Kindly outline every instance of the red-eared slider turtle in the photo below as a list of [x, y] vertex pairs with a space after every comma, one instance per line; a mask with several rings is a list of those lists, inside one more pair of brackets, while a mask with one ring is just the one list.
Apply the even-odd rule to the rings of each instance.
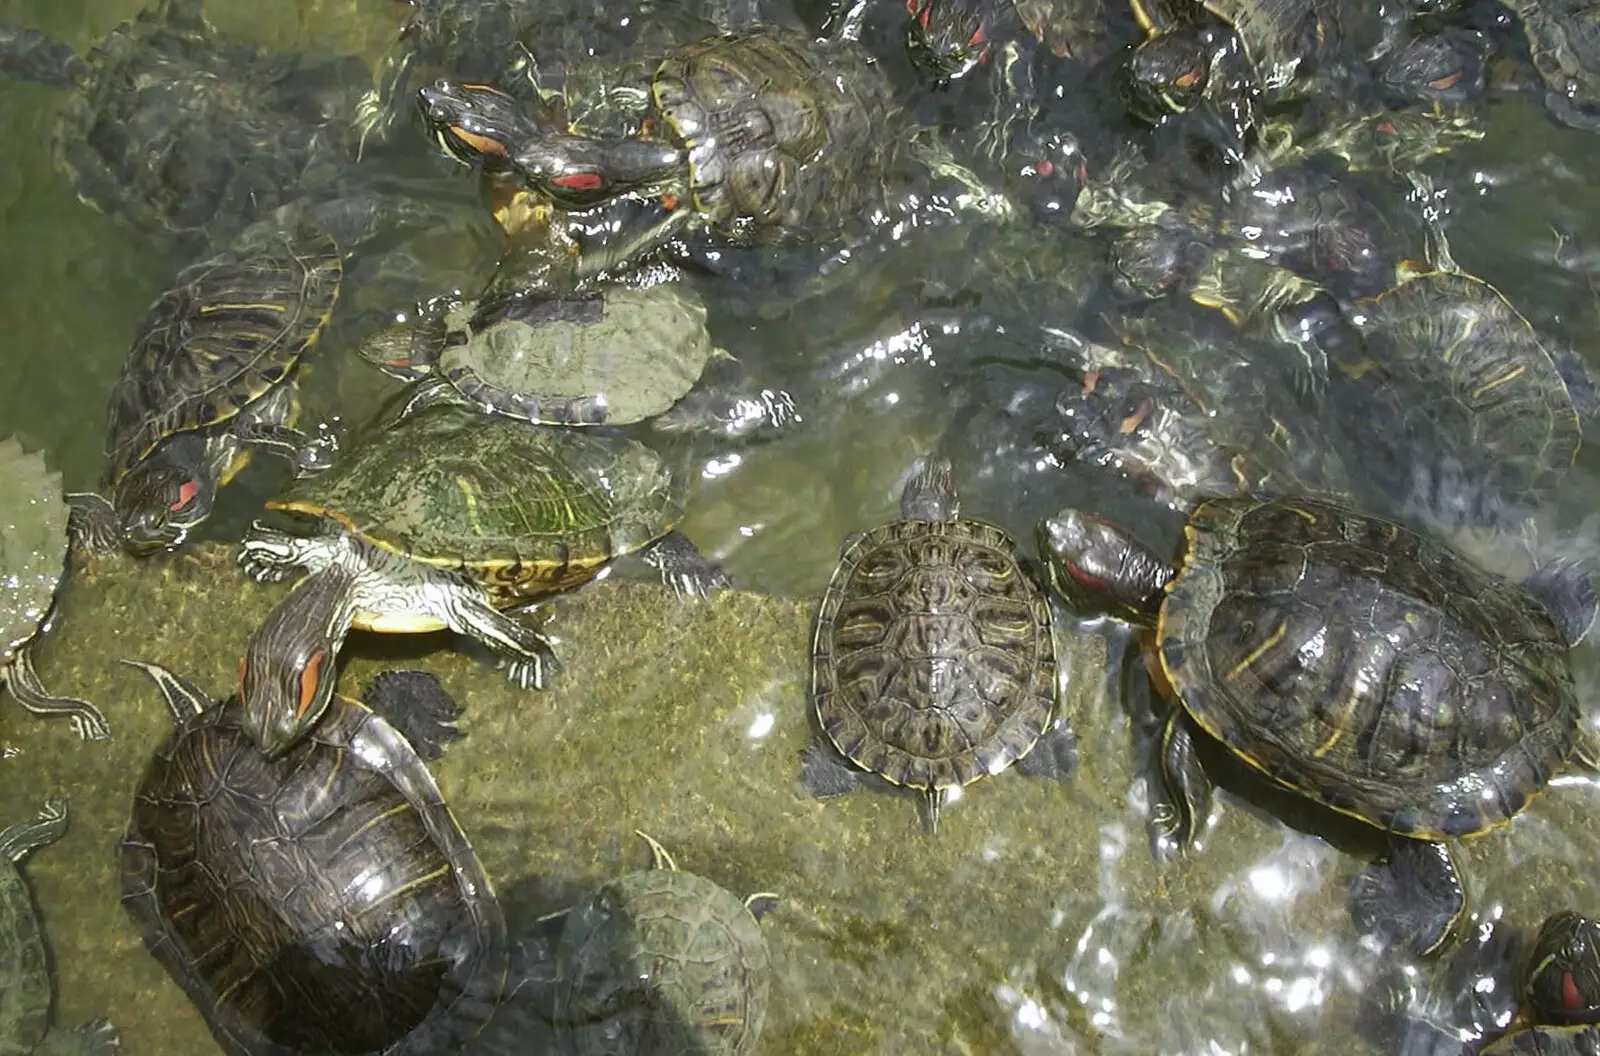
[[[509, 161], [530, 186], [560, 205], [580, 209], [627, 195], [660, 196], [668, 207], [668, 216], [644, 230], [585, 254], [582, 273], [620, 269], [697, 223], [741, 243], [784, 243], [831, 238], [880, 186], [899, 138], [889, 131], [892, 104], [888, 80], [858, 43], [845, 39], [820, 42], [786, 26], [762, 25], [748, 30], [703, 38], [668, 51], [636, 93], [648, 101], [619, 128], [589, 135], [579, 129], [546, 130], [516, 143]], [[422, 91], [425, 112], [456, 88], [448, 82]], [[477, 158], [470, 142], [459, 140], [447, 144], [463, 161]]]
[[152, 305], [127, 356], [109, 401], [106, 451], [109, 463], [103, 482], [120, 519], [125, 546], [140, 556], [182, 544], [190, 531], [210, 515], [218, 488], [228, 482], [258, 446], [290, 459], [304, 468], [314, 468], [326, 453], [291, 426], [298, 411], [294, 385], [302, 356], [325, 329], [341, 287], [342, 251], [330, 233], [311, 226], [282, 232], [270, 226], [247, 231], [238, 245], [181, 271], [173, 286]]
[[828, 746], [860, 770], [921, 794], [930, 831], [950, 791], [1017, 765], [1023, 772], [1052, 776], [1066, 774], [1075, 761], [1073, 733], [1058, 708], [1056, 649], [1049, 604], [1003, 528], [960, 515], [949, 461], [930, 458], [904, 487], [900, 519], [848, 541], [819, 607], [811, 648], [811, 698], [824, 741], [808, 747], [803, 757], [802, 782], [816, 796], [843, 793], [855, 784], [858, 772], [840, 764]]
[[66, 571], [69, 547], [69, 523], [75, 534], [79, 528], [63, 495], [60, 475], [49, 470], [42, 455], [26, 451], [15, 438], [0, 439], [0, 681], [18, 702], [37, 715], [68, 715], [80, 737], [100, 739], [109, 735], [105, 719], [93, 705], [75, 698], [53, 696], [44, 689], [28, 656], [32, 644], [51, 622], [56, 594]]
[[556, 661], [545, 636], [500, 612], [589, 581], [620, 556], [640, 551], [676, 589], [699, 592], [728, 581], [672, 529], [683, 515], [684, 486], [655, 451], [627, 438], [523, 423], [442, 405], [375, 432], [328, 471], [300, 480], [266, 506], [295, 518], [291, 531], [257, 522], [244, 539], [238, 561], [258, 581], [280, 580], [299, 568], [309, 572], [251, 636], [241, 674], [244, 707], [259, 747], [273, 758], [288, 750], [313, 726], [333, 695], [337, 650], [351, 627], [383, 633], [418, 633], [448, 628], [481, 642], [506, 660], [507, 675], [522, 687], [541, 687]]
[[1600, 1056], [1600, 921], [1568, 911], [1554, 914], [1545, 920], [1529, 952], [1521, 986], [1522, 1005], [1511, 1030], [1481, 1051], [1482, 1056]]
[[1569, 571], [1546, 570], [1521, 586], [1486, 571], [1444, 544], [1386, 520], [1311, 500], [1215, 499], [1200, 505], [1188, 520], [1185, 553], [1173, 565], [1110, 523], [1075, 510], [1064, 511], [1039, 528], [1056, 585], [1076, 605], [1154, 627], [1154, 657], [1177, 699], [1160, 743], [1159, 774], [1165, 801], [1151, 819], [1159, 835], [1182, 848], [1197, 839], [1210, 814], [1211, 784], [1196, 753], [1197, 728], [1278, 784], [1393, 835], [1388, 861], [1363, 873], [1353, 892], [1352, 912], [1360, 924], [1428, 954], [1442, 946], [1465, 912], [1465, 897], [1446, 842], [1504, 824], [1570, 762], [1592, 767], [1596, 753], [1583, 739], [1568, 650], [1593, 620], [1593, 593]]
[[1590, 131], [1600, 131], [1600, 15], [1589, 0], [1502, 0], [1504, 6], [1515, 12], [1522, 24], [1529, 46], [1533, 63], [1548, 90], [1545, 96], [1546, 105], [1557, 119], [1570, 126]]
[[267, 760], [255, 746], [238, 698], [217, 702], [158, 665], [138, 663], [160, 687], [176, 727], [146, 767], [120, 847], [122, 901], [150, 951], [201, 1011], [219, 1044], [233, 1056], [261, 1054], [370, 1054], [418, 1056], [456, 1050], [485, 1024], [502, 992], [507, 962], [506, 924], [489, 881], [418, 752], [436, 752], [438, 727], [454, 714], [454, 703], [430, 675], [390, 671], [367, 690], [367, 702], [408, 728], [402, 731], [362, 703], [339, 697], [291, 753]]
[[569, 1056], [603, 1056], [614, 1053], [695, 1053], [704, 1056], [738, 1056], [755, 1051], [766, 1009], [770, 971], [768, 947], [754, 914], [768, 908], [778, 896], [756, 893], [742, 900], [708, 879], [680, 870], [662, 846], [641, 831], [652, 852], [652, 867], [608, 882], [566, 916], [557, 951], [556, 1032]]
[[119, 1036], [105, 1019], [94, 1020], [69, 1033], [50, 1030], [53, 989], [44, 938], [30, 892], [19, 870], [22, 859], [32, 851], [58, 840], [67, 829], [67, 805], [65, 800], [49, 800], [35, 822], [18, 822], [0, 831], [0, 1051], [19, 1056], [108, 1056], [120, 1048]]
[[204, 19], [201, 0], [164, 0], [116, 28], [83, 59], [35, 31], [0, 32], [0, 64], [10, 73], [77, 89], [60, 114], [55, 135], [57, 159], [86, 203], [144, 228], [221, 240], [292, 196], [317, 161], [336, 158], [342, 126], [370, 78], [365, 63], [353, 56], [275, 53], [216, 30]]

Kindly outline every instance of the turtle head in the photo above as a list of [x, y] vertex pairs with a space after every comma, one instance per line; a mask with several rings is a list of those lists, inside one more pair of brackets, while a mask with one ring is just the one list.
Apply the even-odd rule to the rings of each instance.
[[1200, 104], [1206, 93], [1210, 79], [1213, 46], [1209, 34], [1198, 27], [1177, 29], [1154, 36], [1137, 47], [1129, 58], [1126, 73], [1126, 85], [1132, 109], [1147, 120], [1157, 121], [1169, 114], [1186, 113]]
[[443, 320], [436, 322], [426, 319], [419, 323], [403, 323], [380, 328], [361, 341], [357, 350], [361, 357], [390, 376], [406, 381], [416, 380], [431, 375], [436, 365], [438, 351], [446, 342], [448, 336]]
[[278, 758], [302, 740], [323, 716], [332, 700], [337, 677], [336, 655], [351, 622], [350, 600], [354, 584], [354, 574], [335, 563], [305, 577], [270, 613], [250, 638], [240, 668], [240, 693], [247, 731], [261, 752], [269, 758]]
[[1421, 35], [1411, 40], [1390, 59], [1383, 72], [1385, 86], [1405, 102], [1457, 102], [1481, 97], [1485, 90], [1489, 42], [1483, 34], [1465, 29], [1447, 30]]
[[1156, 225], [1147, 225], [1130, 231], [1116, 241], [1109, 252], [1114, 287], [1120, 295], [1136, 300], [1154, 300], [1184, 291], [1193, 283], [1199, 269], [1209, 257], [1208, 247], [1191, 232], [1178, 228]]
[[1600, 922], [1571, 912], [1562, 912], [1547, 918], [1533, 945], [1524, 982], [1524, 992], [1537, 1022], [1551, 1024], [1600, 1023]]
[[906, 485], [901, 497], [901, 515], [903, 519], [934, 522], [956, 520], [959, 516], [959, 501], [954, 485], [952, 464], [948, 459], [929, 457]]
[[906, 26], [907, 48], [912, 61], [919, 71], [941, 87], [964, 77], [985, 60], [990, 47], [993, 0], [906, 0], [906, 8], [910, 18]]
[[205, 442], [191, 433], [173, 437], [122, 477], [115, 487], [112, 502], [120, 517], [123, 546], [136, 556], [147, 557], [163, 550], [174, 550], [183, 544], [190, 531], [208, 518], [215, 503], [218, 476], [205, 457]]
[[524, 143], [539, 136], [542, 130], [522, 109], [512, 96], [492, 86], [441, 79], [418, 90], [418, 105], [428, 132], [444, 152], [464, 164], [502, 173], [512, 171], [512, 157]]
[[608, 139], [566, 134], [542, 135], [524, 144], [512, 160], [516, 170], [530, 186], [562, 208], [585, 209], [628, 194], [653, 194], [682, 180], [687, 163], [683, 151], [664, 143], [643, 139]]
[[1173, 576], [1173, 568], [1123, 529], [1102, 518], [1074, 509], [1065, 509], [1039, 524], [1038, 542], [1053, 588], [1080, 611], [1110, 614], [1140, 625], [1152, 624], [1161, 606], [1165, 586]]

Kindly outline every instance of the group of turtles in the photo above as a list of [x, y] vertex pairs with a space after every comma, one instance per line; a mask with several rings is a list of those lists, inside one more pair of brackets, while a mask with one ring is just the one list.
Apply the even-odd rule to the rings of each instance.
[[[815, 738], [798, 770], [817, 796], [871, 781], [913, 790], [931, 831], [953, 790], [1009, 769], [1059, 778], [1076, 760], [1057, 645], [1079, 616], [1109, 614], [1141, 630], [1152, 683], [1169, 699], [1152, 779], [1157, 849], [1188, 849], [1206, 829], [1213, 787], [1196, 744], [1209, 738], [1280, 786], [1385, 833], [1392, 849], [1358, 876], [1349, 905], [1358, 927], [1425, 957], [1447, 947], [1469, 912], [1450, 843], [1505, 824], [1563, 769], [1596, 767], [1568, 657], [1593, 620], [1596, 598], [1579, 570], [1547, 563], [1521, 584], [1484, 569], [1441, 535], [1460, 521], [1515, 523], [1547, 498], [1575, 457], [1595, 400], [1584, 364], [1452, 259], [1441, 228], [1376, 214], [1363, 180], [1423, 193], [1425, 159], [1480, 136], [1474, 111], [1490, 62], [1525, 57], [1558, 121], [1600, 128], [1600, 30], [1579, 2], [1365, 4], [1336, 0], [872, 0], [828, 7], [818, 25], [758, 0], [695, 0], [599, 22], [583, 1], [417, 0], [378, 76], [347, 56], [275, 53], [216, 30], [194, 0], [162, 0], [83, 55], [29, 28], [0, 30], [0, 70], [66, 89], [57, 153], [83, 200], [176, 243], [190, 261], [147, 312], [111, 391], [103, 494], [65, 494], [40, 455], [0, 440], [6, 687], [30, 711], [68, 714], [86, 739], [109, 735], [94, 704], [49, 694], [28, 661], [75, 548], [155, 556], [185, 546], [255, 450], [278, 454], [295, 472], [240, 542], [238, 563], [256, 581], [300, 578], [248, 637], [236, 691], [221, 700], [143, 659], [175, 722], [142, 778], [120, 850], [126, 910], [230, 1053], [423, 1053], [458, 1050], [488, 1023], [509, 986], [507, 927], [492, 886], [426, 767], [453, 735], [454, 701], [420, 671], [380, 675], [359, 702], [336, 694], [337, 656], [349, 632], [456, 631], [484, 645], [522, 689], [543, 688], [560, 665], [548, 638], [515, 615], [636, 555], [684, 595], [730, 585], [681, 533], [687, 479], [640, 427], [657, 421], [742, 435], [791, 425], [788, 397], [753, 399], [702, 381], [719, 350], [694, 275], [734, 249], [864, 248], [898, 225], [947, 220], [950, 186], [1002, 203], [962, 222], [1031, 225], [1034, 237], [1105, 242], [1105, 332], [1040, 331], [1040, 354], [1076, 378], [1060, 399], [1053, 457], [1115, 467], [1186, 515], [1183, 552], [1164, 556], [1097, 514], [1068, 508], [1040, 524], [1032, 557], [1000, 526], [960, 514], [951, 462], [929, 455], [905, 484], [900, 519], [848, 539], [821, 600], [809, 654]], [[770, 959], [756, 919], [774, 896], [734, 897], [647, 839], [653, 868], [612, 881], [562, 917], [551, 1024], [569, 1052], [750, 1052], [764, 1019]], [[358, 356], [407, 385], [373, 420], [348, 431], [300, 424], [299, 384], [365, 266], [401, 231], [441, 224], [438, 201], [419, 191], [439, 153], [471, 166], [503, 244], [484, 289], [426, 295], [404, 322], [360, 328]], [[1571, 913], [1548, 922], [1527, 972], [1527, 1012], [1496, 1051], [1596, 1051], [1595, 923]], [[25, 1000], [0, 1006], [0, 1048], [31, 1050], [43, 1033], [50, 1001], [37, 924], [21, 883], [0, 874], [0, 967]], [[1132, 137], [1105, 150], [1072, 134], [1060, 87], [1104, 68], [1128, 113], [1181, 141]], [[926, 123], [921, 104], [971, 84], [990, 98], [993, 118], [974, 131]], [[11, 861], [60, 834], [65, 807], [0, 833]], [[98, 1022], [73, 1035], [86, 1053], [115, 1047], [115, 1032]], [[1370, 456], [1359, 480], [1340, 465], [1354, 444]]]

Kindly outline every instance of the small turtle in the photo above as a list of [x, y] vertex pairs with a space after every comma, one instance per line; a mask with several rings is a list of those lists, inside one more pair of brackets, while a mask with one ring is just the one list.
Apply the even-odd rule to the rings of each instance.
[[31, 895], [19, 869], [22, 859], [34, 850], [59, 840], [67, 828], [67, 802], [62, 799], [47, 800], [36, 821], [15, 823], [0, 832], [0, 1051], [19, 1056], [106, 1056], [120, 1049], [119, 1033], [104, 1019], [93, 1020], [68, 1033], [50, 1030], [53, 990], [44, 938]]
[[[903, 489], [900, 520], [847, 541], [819, 608], [811, 648], [811, 698], [825, 743], [855, 767], [921, 794], [928, 830], [933, 831], [949, 792], [1016, 764], [1022, 772], [1055, 777], [1069, 772], [1075, 760], [1073, 733], [1058, 707], [1056, 650], [1049, 604], [1003, 528], [961, 516], [949, 461], [930, 458]], [[815, 796], [847, 792], [859, 777], [819, 741], [803, 753], [802, 781]]]
[[440, 405], [379, 430], [330, 470], [300, 480], [266, 505], [295, 519], [287, 532], [258, 521], [243, 539], [238, 562], [258, 581], [280, 580], [299, 568], [309, 572], [251, 635], [241, 673], [241, 697], [257, 743], [270, 758], [281, 756], [312, 728], [332, 697], [337, 652], [351, 626], [381, 633], [419, 633], [447, 628], [472, 637], [506, 659], [508, 676], [522, 687], [541, 687], [556, 662], [546, 637], [497, 610], [520, 606], [591, 580], [620, 556], [640, 551], [677, 590], [700, 592], [728, 581], [671, 528], [682, 518], [684, 486], [655, 451], [633, 440], [583, 431], [535, 426]]
[[1568, 911], [1554, 914], [1544, 921], [1529, 953], [1521, 987], [1523, 1003], [1512, 1029], [1481, 1051], [1482, 1056], [1600, 1056], [1600, 921]]
[[30, 660], [30, 648], [51, 623], [57, 592], [65, 576], [70, 540], [99, 549], [104, 541], [89, 535], [104, 520], [95, 496], [85, 496], [82, 516], [77, 509], [81, 498], [64, 499], [60, 474], [50, 471], [42, 455], [26, 451], [16, 438], [0, 439], [0, 561], [0, 681], [26, 709], [40, 715], [68, 715], [76, 732], [85, 739], [103, 739], [109, 735], [104, 716], [90, 703], [75, 698], [53, 696], [42, 686]]
[[176, 726], [145, 769], [120, 848], [122, 902], [151, 952], [201, 1011], [217, 1040], [230, 1053], [359, 1053], [412, 1056], [457, 1050], [484, 1025], [501, 995], [507, 963], [506, 926], [489, 880], [429, 773], [420, 752], [435, 756], [456, 706], [430, 674], [388, 671], [372, 681], [363, 703], [334, 697], [316, 727], [289, 754], [267, 760], [255, 746], [239, 700], [217, 701], [158, 665], [128, 661], [156, 681]]
[[1042, 523], [1039, 537], [1057, 589], [1077, 606], [1154, 627], [1153, 661], [1178, 702], [1165, 725], [1158, 758], [1162, 800], [1151, 820], [1163, 848], [1194, 843], [1210, 814], [1212, 787], [1195, 748], [1197, 728], [1284, 788], [1392, 834], [1387, 862], [1367, 868], [1354, 887], [1351, 909], [1359, 924], [1427, 955], [1441, 948], [1466, 914], [1466, 897], [1446, 841], [1477, 834], [1507, 822], [1560, 770], [1575, 763], [1592, 769], [1598, 756], [1581, 731], [1569, 651], [1594, 618], [1594, 597], [1585, 578], [1547, 568], [1521, 586], [1486, 571], [1446, 545], [1390, 521], [1314, 500], [1215, 499], [1200, 505], [1188, 518], [1185, 552], [1174, 565], [1105, 520], [1070, 509]]
[[667, 851], [647, 834], [637, 832], [652, 848], [652, 868], [612, 880], [567, 914], [557, 949], [556, 1032], [569, 1056], [602, 1056], [613, 1053], [695, 1053], [704, 1056], [741, 1056], [754, 1050], [761, 1032], [768, 999], [770, 956], [756, 916], [777, 901], [776, 894], [758, 893], [742, 900], [706, 878], [680, 871]]
[[0, 67], [14, 75], [76, 90], [59, 115], [55, 136], [56, 157], [85, 203], [144, 229], [175, 232], [199, 245], [220, 245], [249, 222], [298, 195], [309, 173], [338, 158], [342, 126], [370, 78], [365, 63], [355, 56], [273, 52], [217, 30], [204, 19], [202, 0], [164, 0], [120, 25], [84, 57], [33, 29], [0, 29]]
[[1520, 20], [1529, 45], [1534, 66], [1548, 89], [1545, 96], [1546, 106], [1557, 119], [1571, 127], [1600, 132], [1600, 22], [1591, 3], [1586, 0], [1501, 0]]

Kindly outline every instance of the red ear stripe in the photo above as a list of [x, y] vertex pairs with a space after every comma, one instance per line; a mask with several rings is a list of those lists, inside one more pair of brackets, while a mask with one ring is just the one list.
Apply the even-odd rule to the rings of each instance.
[[296, 716], [302, 716], [306, 713], [316, 694], [318, 670], [325, 657], [325, 650], [320, 648], [311, 654], [301, 672], [300, 676], [299, 695], [296, 706]]
[[577, 190], [595, 190], [601, 188], [603, 181], [599, 174], [590, 172], [581, 172], [554, 177], [550, 182], [555, 186]]
[[167, 508], [172, 511], [181, 510], [193, 500], [198, 491], [198, 483], [192, 479], [188, 479], [178, 488], [178, 496]]
[[1580, 1011], [1584, 1006], [1584, 999], [1577, 986], [1572, 971], [1563, 972], [1561, 992], [1562, 1001], [1566, 1010], [1573, 1012]]

